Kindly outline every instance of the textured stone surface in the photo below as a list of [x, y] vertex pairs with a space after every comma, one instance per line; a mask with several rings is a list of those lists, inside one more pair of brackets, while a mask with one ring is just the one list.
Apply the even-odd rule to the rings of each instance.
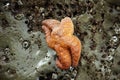
[[[90, 80], [120, 80], [120, 51], [119, 53], [120, 47], [120, 11], [119, 0], [50, 0], [52, 1], [42, 0], [1, 0], [0, 3], [0, 80], [29, 80], [29, 79], [33, 80], [37, 79], [38, 80]], [[75, 30], [74, 35], [78, 36], [81, 41], [83, 46], [82, 51], [82, 55], [79, 64], [80, 65], [76, 68], [72, 68], [72, 67], [68, 70], [64, 70], [62, 71], [57, 68], [55, 64], [55, 58], [56, 60], [55, 52], [47, 47], [44, 37], [43, 31], [41, 28], [41, 22], [42, 20], [50, 18], [60, 20], [68, 15], [73, 21], [75, 26]]]

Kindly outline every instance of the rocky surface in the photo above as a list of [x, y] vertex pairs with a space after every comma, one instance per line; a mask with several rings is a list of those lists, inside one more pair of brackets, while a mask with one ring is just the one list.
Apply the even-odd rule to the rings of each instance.
[[[49, 1], [45, 0], [0, 0], [0, 80], [37, 80], [92, 80], [120, 80], [120, 51], [119, 53], [120, 47], [120, 4], [119, 0], [53, 0]], [[42, 20], [50, 18], [60, 20], [68, 15], [72, 19], [74, 23], [75, 29], [74, 35], [78, 36], [78, 37], [81, 41], [83, 46], [82, 49], [82, 55], [79, 64], [80, 65], [76, 68], [72, 68], [71, 66], [69, 70], [61, 70], [56, 67], [55, 62], [56, 56], [55, 51], [54, 51], [47, 47], [44, 37], [43, 31], [41, 28], [41, 22]]]

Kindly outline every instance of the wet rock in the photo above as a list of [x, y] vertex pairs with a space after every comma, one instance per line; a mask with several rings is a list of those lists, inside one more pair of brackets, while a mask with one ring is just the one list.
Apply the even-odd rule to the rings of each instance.
[[[119, 30], [120, 24], [120, 19], [119, 15], [120, 13], [119, 0], [70, 0], [52, 0], [48, 2], [47, 0], [16, 0], [2, 0], [0, 3], [0, 76], [5, 76], [1, 78], [3, 79], [1, 80], [15, 80], [13, 79], [20, 80], [36, 80], [34, 79], [41, 80], [119, 80], [120, 76], [120, 72], [119, 67], [120, 63], [119, 56], [119, 50], [120, 28]], [[57, 68], [55, 62], [56, 58], [56, 54], [53, 50], [49, 49], [46, 43], [44, 34], [42, 33], [43, 31], [41, 27], [41, 21], [45, 19], [52, 18], [59, 20], [66, 16], [70, 16], [74, 23], [74, 31], [75, 29], [74, 35], [79, 36], [77, 37], [81, 40], [82, 46], [82, 50], [80, 62], [78, 67], [75, 68], [71, 67], [67, 70], [61, 70]]]

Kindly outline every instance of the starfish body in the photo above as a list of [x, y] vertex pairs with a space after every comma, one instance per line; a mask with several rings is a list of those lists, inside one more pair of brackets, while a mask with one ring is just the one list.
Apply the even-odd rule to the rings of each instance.
[[53, 19], [49, 19], [42, 21], [42, 29], [44, 30], [46, 37], [46, 41], [49, 47], [55, 50], [58, 57], [56, 61], [56, 65], [61, 69], [67, 69], [71, 66], [76, 67], [78, 64], [80, 58], [81, 48], [81, 43], [79, 39], [75, 36], [73, 35], [74, 31], [74, 27], [72, 21], [69, 17], [65, 17], [65, 18], [61, 20], [61, 22], [57, 20]]

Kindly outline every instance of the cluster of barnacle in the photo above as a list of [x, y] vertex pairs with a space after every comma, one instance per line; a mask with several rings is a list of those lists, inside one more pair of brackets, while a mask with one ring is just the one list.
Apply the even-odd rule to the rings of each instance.
[[9, 60], [10, 51], [9, 47], [7, 47], [5, 48], [0, 50], [3, 54], [4, 52], [4, 55], [0, 55], [0, 60], [3, 62], [7, 62], [5, 63], [9, 62], [10, 58]]
[[[109, 11], [111, 8], [110, 9], [108, 5], [106, 5], [106, 2], [102, 1], [104, 2], [96, 3], [98, 4], [93, 6], [95, 7], [93, 7], [90, 14], [88, 11], [88, 15], [89, 13], [91, 17], [92, 16], [87, 22], [83, 21], [83, 22], [79, 20], [82, 20], [82, 17], [78, 18], [76, 25], [77, 25], [76, 28], [79, 29], [75, 31], [76, 35], [78, 35], [84, 45], [83, 44], [83, 49], [85, 49], [81, 52], [83, 52], [81, 62], [82, 65], [85, 65], [86, 63], [86, 67], [88, 66], [87, 70], [86, 71], [91, 79], [99, 80], [104, 79], [111, 79], [110, 75], [111, 76], [112, 76], [111, 73], [113, 72], [111, 68], [113, 64], [115, 58], [114, 57], [116, 53], [115, 54], [117, 47], [118, 49], [119, 43], [119, 31], [120, 33], [119, 24], [119, 18], [118, 14], [119, 12], [114, 13], [114, 11], [112, 12]], [[94, 75], [97, 75], [94, 77], [90, 77], [91, 73]], [[102, 9], [98, 7], [100, 6], [103, 7]], [[112, 27], [111, 31], [110, 28], [110, 27]], [[111, 14], [108, 16], [106, 15]], [[101, 5], [104, 5], [104, 8], [103, 6]], [[109, 10], [108, 11], [108, 12], [105, 11]], [[84, 13], [83, 16], [85, 16]], [[83, 17], [84, 19], [86, 18], [84, 17]], [[112, 23], [112, 25], [109, 24]], [[112, 16], [115, 15], [114, 17]], [[100, 5], [98, 6], [96, 5]], [[81, 27], [82, 25], [82, 29]], [[118, 17], [115, 17], [116, 16]], [[90, 65], [87, 65], [88, 64]]]
[[[40, 0], [36, 0], [36, 1], [31, 0], [27, 2], [27, 0], [21, 1], [22, 0], [15, 1], [13, 0], [13, 2], [9, 2], [9, 1], [4, 3], [4, 9], [8, 9], [11, 10], [12, 14], [14, 15], [15, 19], [20, 20], [24, 18], [25, 16], [28, 20], [25, 21], [25, 22], [28, 26], [29, 29], [28, 32], [39, 29], [42, 30], [39, 26], [40, 26], [41, 19], [42, 20], [48, 18], [55, 18], [60, 19], [65, 16], [75, 17], [79, 17], [82, 14], [86, 13], [91, 15], [92, 17], [89, 22], [84, 25], [80, 22], [81, 18], [80, 19], [76, 19], [75, 24], [75, 34], [80, 38], [83, 43], [83, 44], [87, 44], [87, 41], [91, 40], [90, 42], [90, 46], [88, 45], [90, 48], [88, 54], [87, 54], [86, 46], [82, 48], [86, 51], [83, 51], [82, 58], [90, 65], [87, 65], [88, 69], [87, 71], [88, 71], [89, 76], [95, 73], [98, 75], [100, 75], [99, 80], [100, 80], [104, 77], [106, 77], [102, 79], [110, 79], [111, 67], [114, 59], [115, 51], [119, 45], [120, 23], [116, 21], [119, 21], [119, 18], [118, 20], [113, 22], [112, 30], [110, 30], [110, 34], [113, 31], [112, 36], [106, 33], [107, 29], [103, 27], [103, 24], [106, 24], [105, 19], [106, 21], [106, 15], [110, 15], [106, 13], [115, 14], [116, 14], [116, 11], [114, 10], [117, 10], [117, 14], [119, 14], [119, 7], [114, 7], [117, 9], [110, 8], [112, 9], [108, 8], [107, 10], [103, 9], [106, 8], [106, 7], [103, 0], [103, 2], [88, 0], [78, 2], [78, 0], [74, 0], [66, 2], [60, 2], [54, 3], [54, 1], [49, 1], [51, 2], [45, 1], [40, 2]], [[54, 72], [52, 73], [48, 73], [47, 76], [40, 76], [40, 80], [43, 79], [51, 79], [55, 80], [58, 79], [58, 73]], [[22, 43], [23, 48], [27, 49], [30, 45], [30, 42], [26, 40]], [[103, 45], [100, 45], [99, 42], [96, 42], [96, 38], [103, 38], [103, 42], [101, 41]], [[66, 76], [62, 76], [62, 79], [69, 79], [71, 74], [66, 74]], [[86, 24], [88, 29], [83, 29]], [[3, 19], [3, 23], [7, 23], [7, 21]], [[23, 4], [25, 4], [30, 7], [28, 8]], [[96, 51], [96, 49], [100, 49], [100, 53], [99, 51]], [[84, 63], [82, 59], [80, 63]], [[94, 79], [98, 80], [96, 77], [95, 75]], [[3, 59], [7, 60], [7, 58], [3, 58]], [[97, 8], [101, 7], [101, 9], [99, 9]], [[25, 8], [26, 10], [25, 12], [24, 10]], [[100, 18], [98, 17], [100, 14]], [[87, 39], [85, 38], [89, 38], [89, 40]], [[98, 36], [101, 36], [102, 37], [98, 37]], [[92, 69], [93, 71], [89, 70]], [[99, 7], [97, 6], [98, 4], [99, 6]], [[92, 68], [96, 67], [95, 68], [95, 69]], [[118, 15], [116, 18], [117, 19]], [[109, 26], [104, 26], [107, 27]], [[90, 33], [91, 35], [88, 34]], [[96, 34], [98, 35], [97, 37]], [[88, 55], [93, 55], [91, 56]], [[96, 71], [94, 70], [97, 69]], [[75, 73], [77, 72], [76, 70]]]
[[[54, 1], [54, 0], [49, 2], [45, 1], [42, 1], [42, 2], [38, 0], [34, 1], [31, 1], [33, 0], [27, 2], [27, 0], [22, 1], [20, 0], [16, 1], [12, 0], [14, 1], [9, 2], [11, 1], [4, 1], [4, 8], [11, 11], [15, 18], [15, 19], [20, 20], [24, 18], [25, 16], [28, 20], [24, 23], [28, 24], [29, 30], [27, 31], [38, 30], [39, 28], [42, 29], [39, 27], [41, 20], [48, 18], [56, 18], [61, 19], [61, 18], [66, 16], [73, 17], [81, 15], [79, 14], [85, 14], [83, 13], [87, 12], [92, 14], [91, 8], [92, 9], [94, 5], [94, 2], [92, 1], [82, 1], [78, 2], [78, 0], [70, 1], [62, 1], [64, 2]], [[47, 7], [45, 6], [46, 4], [47, 6]], [[27, 12], [25, 10], [26, 8]], [[80, 10], [79, 8], [80, 6]], [[24, 6], [25, 5], [27, 6]]]
[[[4, 79], [3, 80], [7, 79], [11, 77], [15, 77], [16, 73], [16, 69], [15, 71], [14, 67], [7, 66], [6, 68], [6, 64], [7, 64], [12, 60], [14, 59], [13, 55], [15, 54], [11, 53], [9, 46], [7, 46], [3, 48], [0, 48], [0, 70], [1, 74], [0, 75], [2, 75], [6, 74], [6, 77], [0, 77], [0, 79]], [[3, 72], [4, 72], [4, 73], [3, 74]]]
[[75, 80], [77, 74], [77, 70], [76, 70], [71, 67], [70, 69], [62, 72], [62, 76], [61, 73], [59, 71], [51, 72], [44, 74], [43, 72], [42, 75], [39, 76], [39, 80], [49, 80], [47, 79], [54, 80], [62, 80], [60, 79], [65, 80]]

